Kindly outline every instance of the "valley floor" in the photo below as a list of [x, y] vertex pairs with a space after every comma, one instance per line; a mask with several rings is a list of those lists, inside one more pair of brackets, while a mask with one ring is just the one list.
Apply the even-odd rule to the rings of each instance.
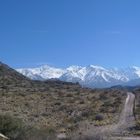
[[122, 136], [125, 135], [130, 135], [129, 129], [135, 127], [136, 125], [134, 114], [133, 109], [134, 111], [135, 95], [133, 93], [129, 92], [127, 92], [127, 97], [125, 102], [124, 107], [122, 110], [122, 112], [120, 116], [119, 122], [116, 124], [109, 125], [100, 127], [95, 127], [94, 125], [86, 124], [88, 127], [87, 131], [86, 129], [85, 131], [84, 126], [81, 130], [81, 134], [86, 136], [91, 136], [91, 138], [93, 134], [96, 135], [102, 135], [109, 136], [107, 137], [114, 136], [110, 138], [113, 140], [140, 140], [140, 137], [116, 137], [120, 135]]

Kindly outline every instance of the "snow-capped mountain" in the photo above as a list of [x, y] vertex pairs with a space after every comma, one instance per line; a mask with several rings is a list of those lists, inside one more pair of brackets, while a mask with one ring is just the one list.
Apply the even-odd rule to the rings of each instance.
[[54, 68], [47, 65], [42, 66], [37, 68], [26, 68], [28, 69], [24, 68], [22, 69], [17, 69], [17, 71], [30, 78], [34, 80], [44, 80], [54, 78], [58, 78], [65, 73], [65, 70], [57, 68]]
[[71, 66], [65, 69], [58, 68], [47, 66], [49, 65], [47, 65], [36, 68], [29, 68], [17, 69], [17, 71], [30, 78], [34, 80], [43, 80], [55, 78], [65, 81], [70, 82], [79, 82], [81, 85], [91, 87], [107, 87], [117, 85], [133, 85], [138, 84], [138, 83], [140, 80], [140, 67], [137, 67], [135, 66], [124, 69], [107, 69], [103, 67], [99, 66], [90, 65], [86, 67], [76, 66]]

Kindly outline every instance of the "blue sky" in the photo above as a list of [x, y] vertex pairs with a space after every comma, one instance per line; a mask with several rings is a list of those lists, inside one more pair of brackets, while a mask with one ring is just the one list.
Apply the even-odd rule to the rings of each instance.
[[24, 67], [34, 67], [43, 64], [47, 64], [58, 67], [66, 67], [70, 65], [79, 65], [83, 66], [91, 64], [104, 66], [107, 67], [125, 67], [135, 65], [140, 66], [140, 7], [140, 0], [0, 0], [0, 60], [15, 68]]

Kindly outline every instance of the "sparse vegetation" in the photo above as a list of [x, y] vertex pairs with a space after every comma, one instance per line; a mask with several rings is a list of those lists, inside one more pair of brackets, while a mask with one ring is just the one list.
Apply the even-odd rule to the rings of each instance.
[[[0, 114], [8, 114], [14, 118], [19, 118], [23, 122], [25, 126], [29, 126], [24, 130], [25, 132], [28, 127], [34, 128], [33, 133], [35, 129], [38, 133], [32, 136], [32, 131], [28, 133], [21, 133], [27, 136], [26, 140], [30, 139], [31, 140], [36, 138], [40, 139], [44, 139], [43, 136], [45, 130], [45, 137], [48, 137], [53, 131], [53, 135], [60, 132], [61, 129], [65, 129], [66, 136], [74, 132], [79, 129], [79, 127], [82, 122], [86, 121], [94, 125], [98, 125], [102, 126], [103, 125], [110, 124], [117, 121], [123, 105], [123, 103], [127, 95], [122, 91], [114, 89], [95, 89], [93, 90], [89, 88], [83, 88], [78, 84], [68, 83], [56, 80], [51, 80], [43, 82], [39, 81], [32, 81], [23, 76], [7, 66], [1, 64], [0, 69], [2, 69], [0, 73]], [[16, 124], [14, 119], [9, 122], [13, 124], [6, 129], [13, 129], [12, 126], [16, 125], [15, 127], [15, 131], [19, 130], [18, 127], [19, 123], [17, 120]], [[11, 133], [5, 129], [1, 131], [8, 136], [13, 137], [7, 133]], [[17, 136], [20, 136], [20, 140], [22, 140], [21, 134]]]
[[12, 140], [13, 138], [13, 140], [17, 138], [19, 134], [23, 131], [24, 127], [24, 126], [21, 120], [17, 118], [14, 118], [8, 115], [0, 115], [0, 132], [4, 134], [10, 138]]

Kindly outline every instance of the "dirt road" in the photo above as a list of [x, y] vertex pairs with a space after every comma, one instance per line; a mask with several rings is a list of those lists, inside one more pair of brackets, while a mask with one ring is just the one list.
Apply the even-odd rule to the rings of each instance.
[[119, 132], [117, 133], [121, 132], [126, 129], [131, 127], [135, 126], [135, 120], [133, 112], [134, 107], [135, 95], [133, 93], [129, 92], [128, 91], [126, 100], [125, 102], [124, 109], [123, 109], [121, 114], [120, 117], [119, 122], [115, 125], [111, 125], [110, 127], [112, 128], [110, 128], [113, 133], [113, 131], [115, 132]]
[[97, 135], [97, 133], [101, 135], [104, 134], [116, 135], [120, 135], [122, 134], [123, 136], [123, 132], [129, 128], [135, 126], [135, 119], [133, 113], [134, 104], [135, 100], [135, 95], [133, 93], [129, 92], [127, 92], [127, 97], [125, 101], [124, 108], [123, 108], [121, 113], [120, 116], [119, 120], [117, 124], [115, 124], [99, 127], [92, 126], [88, 126], [88, 130], [87, 131], [83, 131], [81, 132], [85, 135], [91, 136], [96, 133]]

